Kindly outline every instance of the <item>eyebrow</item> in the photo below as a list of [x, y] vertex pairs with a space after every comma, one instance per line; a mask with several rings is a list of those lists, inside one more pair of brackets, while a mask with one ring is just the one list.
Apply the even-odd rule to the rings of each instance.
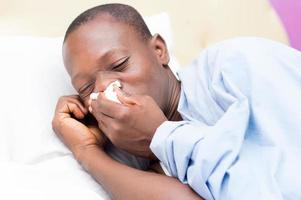
[[[111, 49], [98, 58], [98, 63], [101, 63], [101, 60], [106, 59], [110, 57], [115, 54], [119, 53], [124, 54], [128, 54], [128, 51], [118, 48], [118, 49], [116, 48], [112, 48], [114, 49]], [[114, 64], [114, 63], [119, 61], [119, 59], [116, 61], [115, 61], [112, 63], [110, 64]], [[121, 57], [120, 59], [122, 59]]]

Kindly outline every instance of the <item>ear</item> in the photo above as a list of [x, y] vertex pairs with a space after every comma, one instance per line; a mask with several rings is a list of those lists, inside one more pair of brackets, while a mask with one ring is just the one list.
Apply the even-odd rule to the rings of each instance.
[[169, 54], [167, 47], [167, 46], [164, 40], [159, 34], [154, 34], [156, 35], [153, 35], [151, 40], [150, 41], [151, 48], [155, 51], [156, 56], [158, 60], [162, 65], [163, 66], [167, 66], [169, 62], [170, 59]]

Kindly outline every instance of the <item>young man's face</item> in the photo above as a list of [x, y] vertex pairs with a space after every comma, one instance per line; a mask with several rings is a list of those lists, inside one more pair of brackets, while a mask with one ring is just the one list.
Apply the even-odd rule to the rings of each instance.
[[83, 25], [70, 34], [65, 42], [63, 49], [64, 62], [67, 70], [71, 77], [72, 83], [74, 87], [78, 92], [85, 105], [88, 106], [89, 95], [93, 92], [103, 92], [112, 81], [119, 80], [122, 85], [122, 89], [129, 94], [145, 94], [151, 96], [157, 103], [162, 110], [167, 102], [166, 95], [168, 88], [167, 68], [162, 66], [168, 64], [169, 59], [165, 44], [160, 38], [153, 38], [147, 42], [143, 41], [139, 35], [135, 31], [132, 27], [117, 21], [108, 15], [102, 15]]

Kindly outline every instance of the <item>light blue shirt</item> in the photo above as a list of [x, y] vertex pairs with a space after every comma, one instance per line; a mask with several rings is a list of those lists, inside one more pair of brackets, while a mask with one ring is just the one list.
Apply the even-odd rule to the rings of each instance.
[[182, 182], [190, 185], [198, 194], [206, 199], [261, 199], [265, 200], [284, 199], [301, 199], [301, 53], [282, 44], [259, 38], [239, 38], [220, 43], [203, 51], [193, 63], [178, 74], [181, 81], [181, 94], [178, 109], [184, 121], [174, 122], [168, 121], [163, 123], [157, 130], [154, 136], [150, 148], [163, 163], [172, 176], [176, 177]]

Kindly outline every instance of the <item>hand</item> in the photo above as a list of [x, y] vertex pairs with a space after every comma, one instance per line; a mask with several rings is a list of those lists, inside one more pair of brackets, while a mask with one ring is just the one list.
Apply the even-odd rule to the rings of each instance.
[[135, 155], [151, 158], [154, 156], [149, 147], [154, 134], [157, 128], [167, 119], [162, 111], [156, 103], [151, 97], [143, 95], [128, 95], [123, 92], [116, 86], [115, 89], [118, 98], [121, 104], [108, 100], [101, 92], [96, 100], [91, 101], [92, 113], [98, 122], [100, 129], [104, 131], [106, 135], [114, 145]]
[[[69, 96], [64, 96], [59, 99], [55, 110], [55, 114], [53, 119], [52, 124], [53, 129], [57, 135], [73, 153], [78, 160], [82, 151], [88, 148], [95, 148], [93, 147], [101, 148], [106, 144], [107, 139], [98, 127], [97, 122], [93, 123], [93, 118], [92, 120], [88, 118], [88, 112], [86, 108], [82, 104], [78, 95], [73, 95]], [[87, 126], [80, 121], [86, 120], [88, 124]]]

